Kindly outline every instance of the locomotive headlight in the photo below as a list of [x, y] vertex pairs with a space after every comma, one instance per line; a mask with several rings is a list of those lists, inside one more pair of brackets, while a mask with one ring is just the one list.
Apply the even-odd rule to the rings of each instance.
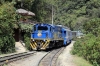
[[45, 43], [45, 38], [44, 41]]
[[40, 33], [37, 34], [39, 38], [40, 37], [43, 35]]
[[33, 40], [34, 42], [34, 39]]

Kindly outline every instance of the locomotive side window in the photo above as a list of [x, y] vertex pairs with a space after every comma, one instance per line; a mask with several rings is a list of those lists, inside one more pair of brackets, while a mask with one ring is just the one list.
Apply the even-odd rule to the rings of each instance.
[[66, 36], [66, 32], [65, 30], [63, 36], [65, 37]]
[[51, 27], [50, 26], [50, 31], [53, 32], [53, 28]]
[[52, 31], [52, 28], [50, 26], [50, 31]]
[[36, 31], [36, 26], [34, 26], [33, 31]]
[[66, 31], [64, 31], [64, 34], [66, 34]]
[[70, 36], [70, 31], [68, 31], [68, 36]]
[[48, 30], [48, 27], [44, 26], [38, 26], [38, 30]]

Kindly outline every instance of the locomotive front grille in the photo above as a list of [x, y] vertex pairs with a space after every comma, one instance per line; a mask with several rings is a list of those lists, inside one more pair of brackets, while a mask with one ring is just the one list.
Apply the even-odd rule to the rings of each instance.
[[38, 49], [35, 47], [37, 46], [36, 41], [35, 43], [32, 39], [31, 42], [31, 44], [30, 44], [33, 50], [34, 50]]
[[50, 40], [48, 38], [47, 40], [43, 41], [45, 40], [33, 40], [35, 41], [31, 40], [31, 44], [30, 44], [33, 50], [37, 50], [40, 49], [45, 50], [48, 46], [50, 42]]

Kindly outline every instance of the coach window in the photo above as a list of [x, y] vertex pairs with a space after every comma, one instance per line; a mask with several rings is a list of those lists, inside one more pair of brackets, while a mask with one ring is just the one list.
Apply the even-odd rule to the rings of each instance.
[[52, 27], [50, 27], [50, 31], [52, 32]]
[[64, 36], [66, 36], [66, 31], [64, 31]]
[[64, 31], [64, 35], [66, 32], [67, 31]]
[[70, 36], [70, 31], [68, 31], [68, 36]]

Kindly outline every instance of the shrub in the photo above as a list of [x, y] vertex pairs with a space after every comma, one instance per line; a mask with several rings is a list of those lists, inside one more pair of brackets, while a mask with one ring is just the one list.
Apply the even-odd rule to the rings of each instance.
[[95, 35], [89, 34], [84, 37], [81, 38], [83, 39], [78, 39], [74, 45], [74, 47], [72, 51], [72, 54], [76, 54], [83, 57], [95, 66], [96, 66], [100, 65], [100, 59], [99, 61], [100, 57], [100, 48], [99, 50], [100, 46], [100, 38], [98, 37], [93, 36]]
[[26, 32], [28, 33], [25, 33], [24, 38], [25, 45], [28, 50], [31, 50], [30, 43], [30, 33]]
[[15, 50], [15, 41], [13, 37], [13, 30], [16, 23], [17, 22], [15, 16], [16, 18], [15, 8], [14, 8], [12, 3], [7, 3], [9, 2], [5, 3], [1, 5], [0, 6], [0, 52], [3, 53], [14, 52]]

